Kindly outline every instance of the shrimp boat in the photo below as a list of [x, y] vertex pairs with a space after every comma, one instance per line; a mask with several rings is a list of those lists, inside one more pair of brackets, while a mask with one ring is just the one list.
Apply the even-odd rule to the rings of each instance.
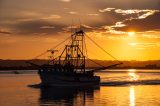
[[[40, 77], [41, 81], [41, 84], [47, 86], [82, 86], [99, 85], [100, 83], [100, 76], [98, 76], [94, 75], [94, 72], [98, 70], [103, 70], [108, 68], [112, 66], [106, 67], [104, 67], [96, 69], [87, 70], [86, 67], [86, 57], [84, 54], [84, 48], [85, 44], [84, 39], [85, 33], [82, 29], [78, 29], [80, 30], [73, 32], [70, 37], [71, 41], [69, 44], [65, 45], [64, 49], [60, 55], [59, 54], [58, 58], [53, 58], [53, 54], [58, 51], [56, 50], [48, 50], [50, 51], [52, 55], [51, 64], [38, 65], [30, 62], [27, 62], [33, 65], [38, 66], [38, 73]], [[111, 66], [119, 65], [120, 64], [115, 64]]]

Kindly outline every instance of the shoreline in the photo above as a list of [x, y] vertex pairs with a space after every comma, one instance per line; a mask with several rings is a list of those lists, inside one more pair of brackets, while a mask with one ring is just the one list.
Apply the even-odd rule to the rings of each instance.
[[[0, 67], [0, 71], [4, 71], [5, 69], [5, 71], [14, 70], [39, 70], [37, 68], [31, 67]], [[143, 69], [147, 70], [145, 69], [159, 70], [160, 68], [160, 67], [153, 68], [143, 67], [118, 67], [114, 68], [108, 68], [108, 70], [115, 69], [113, 70], [126, 69], [142, 69], [143, 71]], [[97, 68], [99, 67], [89, 67], [87, 68], [85, 69], [92, 69]]]

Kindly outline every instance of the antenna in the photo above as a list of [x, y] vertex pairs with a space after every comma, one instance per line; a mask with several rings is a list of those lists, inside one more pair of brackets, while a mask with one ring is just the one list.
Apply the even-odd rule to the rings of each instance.
[[80, 18], [79, 19], [79, 25], [80, 31], [82, 28], [82, 26]]
[[72, 17], [71, 28], [71, 34], [73, 33], [73, 29], [72, 31], [73, 27], [73, 19]]

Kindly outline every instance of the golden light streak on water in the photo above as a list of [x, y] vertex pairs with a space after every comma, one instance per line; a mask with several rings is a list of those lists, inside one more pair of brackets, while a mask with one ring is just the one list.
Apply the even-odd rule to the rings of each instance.
[[140, 78], [139, 77], [136, 73], [130, 72], [129, 74], [128, 72], [129, 78], [129, 80], [132, 81], [136, 81]]
[[128, 72], [129, 80], [130, 81], [136, 81], [140, 78], [139, 77], [135, 72], [137, 71], [134, 69], [128, 69], [129, 74]]
[[135, 72], [137, 70], [133, 69], [128, 69], [129, 72]]
[[134, 87], [132, 85], [130, 88], [130, 106], [135, 106], [135, 94]]

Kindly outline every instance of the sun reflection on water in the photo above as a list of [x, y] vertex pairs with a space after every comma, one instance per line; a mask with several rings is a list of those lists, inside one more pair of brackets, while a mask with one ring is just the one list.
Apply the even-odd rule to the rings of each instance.
[[128, 69], [129, 72], [135, 72], [137, 70], [133, 69]]
[[132, 81], [137, 81], [139, 77], [139, 76], [134, 73], [128, 73], [129, 77], [129, 80]]
[[135, 72], [137, 70], [133, 69], [129, 69], [128, 72], [129, 70], [128, 77], [129, 75], [129, 80], [132, 81], [136, 81], [140, 78], [139, 77]]
[[135, 106], [135, 94], [134, 87], [132, 85], [130, 88], [130, 106]]

